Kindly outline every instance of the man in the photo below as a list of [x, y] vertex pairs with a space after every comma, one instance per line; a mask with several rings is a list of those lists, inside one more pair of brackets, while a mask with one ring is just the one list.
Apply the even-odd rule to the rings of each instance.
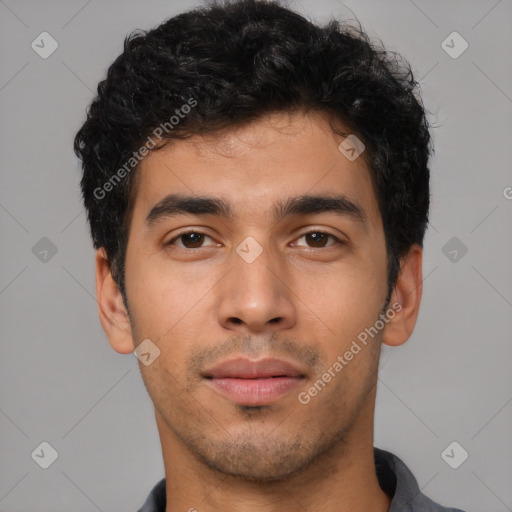
[[430, 133], [410, 67], [371, 43], [363, 30], [333, 22], [321, 28], [274, 2], [244, 0], [200, 8], [175, 17], [146, 33], [133, 34], [125, 40], [124, 51], [110, 67], [75, 141], [75, 151], [83, 162], [82, 190], [96, 252], [96, 288], [101, 322], [114, 351], [137, 354], [144, 383], [153, 402], [165, 466], [165, 478], [156, 485], [139, 512], [162, 511], [349, 511], [354, 512], [455, 511], [438, 505], [421, 493], [413, 475], [399, 458], [373, 446], [373, 421], [381, 343], [396, 346], [408, 340], [416, 323], [422, 292], [422, 243], [428, 219]]

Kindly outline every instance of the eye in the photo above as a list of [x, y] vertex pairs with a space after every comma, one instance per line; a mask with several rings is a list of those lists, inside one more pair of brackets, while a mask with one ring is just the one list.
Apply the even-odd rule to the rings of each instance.
[[[332, 243], [327, 245], [329, 238], [338, 243], [343, 244], [343, 243], [340, 239], [329, 233], [318, 231], [311, 231], [300, 236], [297, 240], [301, 240], [303, 237], [309, 245], [311, 243], [310, 247], [315, 248], [322, 248], [327, 247], [333, 245]], [[295, 245], [301, 245], [300, 243]]]
[[206, 238], [213, 240], [211, 237], [203, 233], [194, 231], [183, 233], [175, 237], [170, 240], [165, 244], [166, 246], [175, 245], [176, 240], [180, 240], [182, 242], [176, 246], [187, 249], [194, 249], [201, 248], [203, 243]]

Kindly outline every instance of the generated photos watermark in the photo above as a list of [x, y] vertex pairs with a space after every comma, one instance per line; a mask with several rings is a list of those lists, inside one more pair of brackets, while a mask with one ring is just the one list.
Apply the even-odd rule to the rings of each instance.
[[[361, 345], [355, 340], [353, 340], [350, 348], [341, 355], [338, 356], [336, 361], [328, 368], [316, 382], [305, 391], [299, 393], [298, 400], [301, 404], [305, 405], [309, 403], [313, 397], [317, 396], [333, 378], [343, 370], [343, 369], [362, 349]], [[373, 339], [397, 313], [402, 310], [402, 305], [396, 301], [385, 313], [381, 313], [378, 320], [370, 327], [363, 330], [356, 338], [363, 346], [367, 345], [369, 337]]]
[[[108, 179], [101, 187], [97, 187], [93, 192], [96, 199], [101, 200], [105, 198], [108, 192], [110, 192], [131, 172], [152, 149], [156, 147], [157, 143], [150, 134], [144, 144], [138, 150], [133, 152], [133, 156]], [[192, 108], [197, 107], [197, 101], [193, 98], [189, 98], [189, 100], [178, 109], [174, 110], [176, 115], [171, 116], [168, 121], [162, 123], [151, 132], [158, 140], [162, 140], [164, 132], [169, 133], [191, 112]]]

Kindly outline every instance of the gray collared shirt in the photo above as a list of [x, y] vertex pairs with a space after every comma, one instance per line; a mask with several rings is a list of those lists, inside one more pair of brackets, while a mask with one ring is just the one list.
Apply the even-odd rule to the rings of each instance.
[[[383, 491], [389, 495], [392, 501], [388, 512], [465, 512], [459, 509], [443, 507], [426, 496], [421, 492], [414, 476], [402, 460], [390, 452], [374, 447], [374, 455], [376, 471], [379, 483]], [[138, 512], [165, 512], [166, 504], [165, 477], [155, 485], [144, 504]]]

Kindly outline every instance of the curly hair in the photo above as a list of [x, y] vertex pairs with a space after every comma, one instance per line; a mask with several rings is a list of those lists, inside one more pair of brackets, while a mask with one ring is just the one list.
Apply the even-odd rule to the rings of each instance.
[[180, 139], [250, 123], [265, 114], [275, 112], [316, 111], [328, 114], [334, 132], [346, 135], [335, 125], [338, 120], [365, 144], [364, 160], [369, 169], [383, 223], [388, 260], [388, 300], [399, 273], [401, 259], [414, 243], [422, 246], [429, 211], [429, 156], [433, 149], [424, 107], [410, 66], [398, 53], [385, 50], [382, 44], [373, 43], [361, 27], [333, 19], [324, 26], [318, 26], [290, 9], [270, 0], [217, 1], [175, 16], [149, 31], [135, 30], [125, 38], [123, 51], [109, 67], [106, 78], [98, 84], [97, 93], [87, 111], [87, 118], [74, 139], [74, 151], [82, 161], [81, 188], [95, 249], [104, 247], [113, 277], [126, 302], [124, 270], [128, 232], [136, 189], [136, 171], [140, 155], [136, 151], [156, 133], [163, 142], [149, 151], [155, 151], [170, 139]]

